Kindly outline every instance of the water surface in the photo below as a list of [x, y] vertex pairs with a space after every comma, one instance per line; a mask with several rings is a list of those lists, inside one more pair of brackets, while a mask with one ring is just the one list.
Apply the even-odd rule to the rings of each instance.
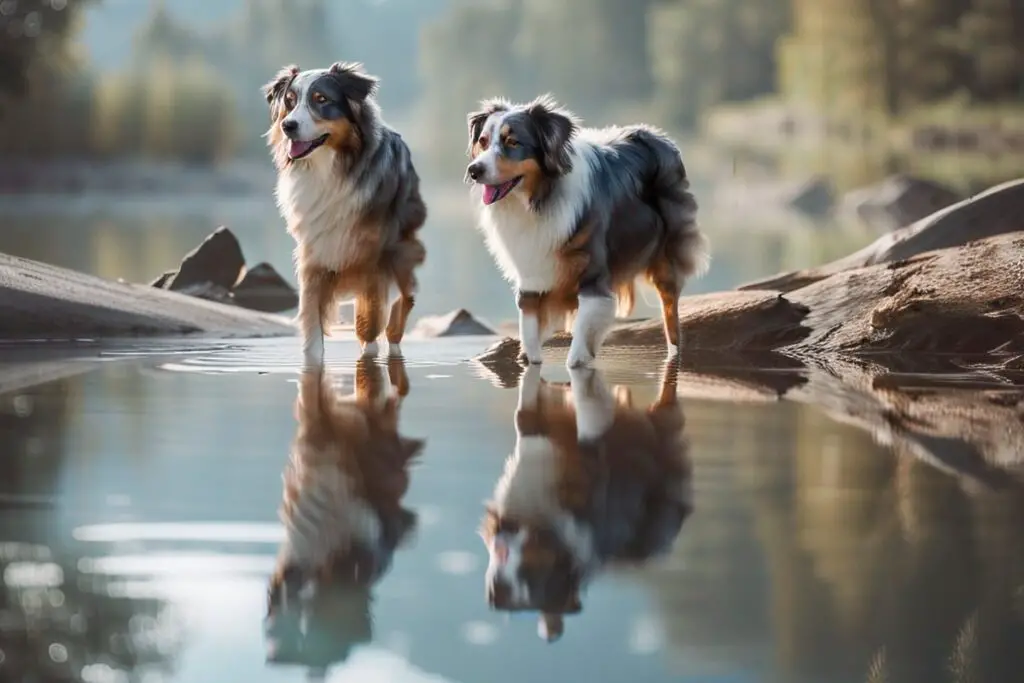
[[[564, 616], [562, 637], [550, 643], [538, 635], [538, 613], [493, 610], [485, 586], [489, 555], [477, 530], [514, 447], [522, 378], [497, 379], [476, 366], [456, 362], [485, 341], [407, 343], [408, 387], [394, 426], [367, 442], [380, 461], [365, 476], [398, 495], [389, 515], [403, 509], [416, 524], [398, 548], [380, 556], [380, 577], [368, 588], [323, 589], [304, 618], [276, 618], [277, 632], [267, 634], [268, 593], [285, 533], [278, 517], [285, 468], [297, 437], [298, 341], [268, 340], [145, 358], [117, 351], [70, 363], [47, 358], [43, 384], [1, 384], [0, 562], [5, 590], [0, 595], [0, 665], [6, 680], [293, 681], [487, 682], [607, 680], [672, 681], [1013, 681], [1024, 656], [1024, 496], [1006, 467], [960, 468], [946, 456], [988, 448], [1012, 452], [1020, 422], [1007, 421], [1013, 407], [967, 402], [988, 417], [991, 434], [948, 438], [907, 418], [916, 407], [893, 399], [888, 434], [864, 428], [875, 419], [864, 403], [857, 412], [802, 397], [847, 395], [807, 373], [744, 375], [747, 394], [736, 391], [738, 372], [690, 368], [679, 377], [679, 424], [667, 418], [645, 436], [615, 426], [613, 458], [651, 444], [687, 464], [692, 508], [679, 525], [661, 524], [658, 539], [636, 542], [652, 554], [624, 566], [597, 566], [577, 595], [579, 612]], [[666, 377], [660, 358], [642, 356], [606, 367], [594, 380], [620, 401], [621, 419], [643, 425]], [[328, 345], [327, 394], [332, 401], [390, 370], [384, 361], [356, 369], [353, 346], [343, 341]], [[665, 496], [661, 488], [619, 464], [615, 507]], [[397, 437], [423, 440], [422, 450], [407, 469], [407, 489], [384, 444]], [[556, 358], [541, 373], [553, 392], [577, 389]], [[751, 376], [785, 389], [794, 400], [776, 401]], [[601, 535], [629, 517], [606, 506]], [[557, 412], [549, 405], [532, 418], [554, 424]], [[343, 429], [321, 439], [357, 443]]]

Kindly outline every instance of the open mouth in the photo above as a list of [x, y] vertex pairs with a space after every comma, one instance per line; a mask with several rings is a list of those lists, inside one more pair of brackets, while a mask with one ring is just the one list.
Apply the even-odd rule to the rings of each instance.
[[483, 196], [483, 202], [486, 206], [492, 204], [502, 199], [510, 193], [518, 184], [522, 179], [521, 175], [509, 181], [498, 185], [484, 185]]
[[291, 140], [288, 155], [292, 161], [306, 157], [325, 142], [329, 136], [327, 133], [315, 139], [310, 141]]

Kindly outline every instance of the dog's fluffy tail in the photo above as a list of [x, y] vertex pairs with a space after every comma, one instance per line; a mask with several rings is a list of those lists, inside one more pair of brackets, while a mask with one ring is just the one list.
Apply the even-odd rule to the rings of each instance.
[[664, 222], [666, 234], [664, 252], [681, 287], [685, 280], [705, 274], [710, 266], [710, 243], [698, 227], [696, 217], [698, 208], [695, 196], [689, 191], [690, 185], [680, 150], [668, 137], [655, 129], [641, 128], [634, 133], [635, 140], [648, 148], [655, 161], [654, 174], [649, 183], [652, 202]]

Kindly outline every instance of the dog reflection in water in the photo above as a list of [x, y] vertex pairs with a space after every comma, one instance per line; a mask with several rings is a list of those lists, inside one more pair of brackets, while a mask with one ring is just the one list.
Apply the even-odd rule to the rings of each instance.
[[515, 416], [516, 442], [484, 516], [480, 533], [490, 552], [485, 584], [491, 608], [508, 612], [537, 611], [539, 635], [550, 642], [562, 636], [564, 615], [581, 612], [581, 591], [600, 568], [641, 563], [669, 551], [691, 509], [689, 446], [683, 433], [684, 419], [676, 391], [677, 364], [670, 362], [666, 368], [657, 400], [648, 408], [635, 408], [626, 386], [610, 391], [596, 370], [571, 370], [569, 388], [541, 380], [539, 366], [529, 366], [519, 383], [519, 402]]
[[298, 427], [283, 476], [284, 490], [280, 514], [286, 533], [269, 587], [266, 629], [268, 662], [301, 664], [310, 668], [311, 677], [324, 676], [329, 665], [346, 660], [352, 648], [371, 639], [371, 589], [389, 567], [393, 554], [415, 527], [416, 515], [401, 505], [409, 484], [408, 466], [423, 448], [424, 442], [399, 435], [400, 403], [409, 390], [403, 360], [392, 356], [388, 361], [388, 377], [371, 357], [357, 362], [354, 395], [343, 396], [323, 368], [302, 373], [295, 408]]

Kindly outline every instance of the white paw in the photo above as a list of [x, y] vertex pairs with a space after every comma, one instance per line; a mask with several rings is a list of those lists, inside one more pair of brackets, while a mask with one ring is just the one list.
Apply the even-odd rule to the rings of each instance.
[[594, 362], [594, 356], [581, 344], [571, 344], [566, 362], [566, 366], [570, 369], [577, 369], [589, 367]]
[[324, 361], [324, 341], [321, 335], [305, 341], [303, 345], [303, 357], [304, 363], [307, 368], [313, 368], [322, 366]]
[[401, 347], [399, 343], [389, 343], [388, 350], [389, 356], [395, 357], [399, 357], [403, 356]]
[[371, 342], [363, 343], [361, 349], [361, 353], [363, 357], [376, 357], [379, 352], [379, 347], [376, 341]]

